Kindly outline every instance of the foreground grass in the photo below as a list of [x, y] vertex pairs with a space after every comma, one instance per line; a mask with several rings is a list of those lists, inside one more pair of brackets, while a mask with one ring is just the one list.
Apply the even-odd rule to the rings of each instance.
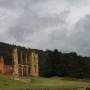
[[12, 80], [11, 81], [10, 76], [0, 75], [0, 90], [22, 90], [37, 89], [42, 89], [42, 88], [46, 89], [44, 88], [49, 89], [51, 90], [56, 89], [60, 90], [60, 88], [70, 88], [85, 87], [90, 87], [90, 82], [78, 81], [79, 80], [75, 81], [77, 80], [72, 81], [68, 80], [62, 80], [58, 78], [59, 79], [52, 78], [52, 79], [37, 77], [39, 78], [32, 78], [31, 82], [25, 82]]

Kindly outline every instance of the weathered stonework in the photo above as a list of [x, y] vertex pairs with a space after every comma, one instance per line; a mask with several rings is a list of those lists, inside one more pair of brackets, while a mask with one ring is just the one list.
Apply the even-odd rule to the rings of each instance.
[[29, 55], [30, 54], [26, 52], [25, 58], [23, 58], [23, 53], [21, 50], [20, 57], [20, 61], [18, 56], [18, 52], [17, 48], [14, 48], [12, 51], [12, 65], [5, 65], [4, 63], [4, 59], [2, 55], [0, 58], [0, 72], [8, 74], [12, 74], [13, 75], [13, 79], [18, 80], [19, 78], [20, 77], [27, 76], [25, 77], [30, 76], [39, 76], [39, 72], [38, 59], [38, 54], [34, 52], [33, 52]]
[[14, 77], [18, 79], [19, 77], [19, 73], [18, 60], [18, 55], [17, 48], [14, 48], [12, 53], [13, 63], [14, 64], [13, 67], [13, 74], [16, 76]]
[[34, 53], [32, 53], [31, 56], [30, 64], [31, 66], [30, 70], [31, 74], [31, 76], [39, 76], [39, 72], [38, 61], [38, 54]]
[[3, 73], [4, 73], [4, 60], [3, 56], [0, 56], [0, 72]]
[[7, 74], [11, 74], [12, 72], [12, 66], [8, 65], [5, 65], [3, 56], [0, 56], [0, 73]]

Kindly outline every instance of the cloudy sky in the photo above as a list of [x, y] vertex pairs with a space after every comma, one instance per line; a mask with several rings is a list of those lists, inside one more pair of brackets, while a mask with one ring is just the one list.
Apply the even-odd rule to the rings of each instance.
[[90, 56], [90, 0], [0, 0], [0, 41], [2, 42], [13, 43], [18, 45], [22, 45], [28, 47], [36, 48], [46, 50], [44, 49], [49, 49], [54, 50], [52, 49], [57, 49], [61, 51], [66, 52], [75, 51], [82, 55]]

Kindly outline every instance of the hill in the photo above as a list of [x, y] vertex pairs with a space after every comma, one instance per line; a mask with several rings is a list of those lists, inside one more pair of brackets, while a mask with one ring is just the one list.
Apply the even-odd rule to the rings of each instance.
[[67, 53], [63, 53], [59, 51], [56, 49], [52, 51], [50, 50], [46, 50], [46, 51], [35, 49], [27, 48], [19, 46], [9, 44], [0, 42], [0, 56], [3, 56], [5, 61], [5, 64], [10, 65], [12, 64], [12, 60], [11, 55], [12, 49], [15, 47], [17, 47], [18, 51], [18, 55], [20, 58], [20, 51], [24, 52], [23, 53], [23, 58], [25, 58], [24, 55], [25, 57], [26, 53], [31, 53], [33, 51], [38, 53], [39, 57], [39, 73], [41, 77], [50, 77], [54, 76], [63, 77], [81, 78], [90, 79], [90, 57], [85, 57], [81, 56], [74, 52]]

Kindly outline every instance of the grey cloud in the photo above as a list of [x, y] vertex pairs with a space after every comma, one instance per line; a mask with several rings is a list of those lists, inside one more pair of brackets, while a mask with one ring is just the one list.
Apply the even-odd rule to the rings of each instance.
[[[90, 52], [90, 42], [89, 44], [90, 38], [90, 19], [90, 15], [83, 17], [74, 25], [73, 25], [67, 21], [68, 17], [72, 12], [70, 10], [70, 8], [75, 7], [83, 7], [85, 0], [82, 0], [82, 2], [81, 4], [81, 0], [55, 0], [57, 1], [53, 0], [0, 0], [0, 6], [8, 10], [6, 11], [13, 9], [13, 11], [15, 10], [19, 12], [21, 12], [20, 16], [17, 21], [17, 22], [10, 26], [11, 27], [6, 27], [8, 28], [8, 32], [6, 32], [2, 35], [0, 37], [1, 37], [0, 40], [4, 41], [13, 42], [15, 41], [16, 43], [35, 48], [43, 49], [47, 49], [47, 48], [51, 49], [55, 49], [56, 48], [62, 51], [66, 52], [75, 51], [79, 53], [79, 54], [86, 55], [90, 56], [89, 54]], [[63, 8], [59, 7], [61, 4], [60, 5], [58, 4], [62, 2], [63, 2], [62, 5], [66, 8], [61, 11], [58, 10], [61, 10]], [[57, 12], [53, 12], [52, 14], [53, 9], [57, 10]], [[73, 21], [75, 19], [71, 17]], [[89, 0], [86, 0], [86, 4], [87, 2]], [[55, 4], [51, 4], [55, 2], [56, 2]], [[49, 7], [50, 9], [46, 8]], [[58, 9], [58, 8], [62, 8], [61, 9]], [[68, 34], [69, 32], [69, 36]]]
[[48, 1], [46, 0], [0, 0], [0, 6], [5, 7], [11, 9], [17, 9], [15, 8], [21, 9], [27, 7], [28, 5], [33, 6], [35, 4], [39, 4], [37, 3]]
[[60, 26], [60, 28], [55, 30], [55, 31], [52, 32], [50, 41], [48, 41], [49, 43], [48, 47], [51, 49], [57, 48], [58, 49], [64, 52], [67, 52], [74, 51], [82, 55], [86, 56], [90, 56], [90, 15], [86, 15], [86, 16], [82, 18], [75, 24], [73, 30], [75, 31], [69, 36], [67, 35], [68, 31], [67, 30], [68, 28], [66, 26], [62, 28]]
[[74, 47], [71, 49], [75, 48], [75, 50], [79, 52], [81, 54], [90, 56], [89, 54], [90, 52], [89, 53], [90, 49], [90, 15], [86, 15], [86, 16], [79, 20], [76, 24], [74, 30], [77, 32], [75, 32], [71, 35], [69, 39], [70, 39], [69, 42], [70, 44], [71, 42], [71, 46]]
[[54, 27], [55, 29], [57, 26], [61, 26], [67, 22], [65, 21], [67, 16], [68, 16], [69, 12], [70, 11], [65, 11], [60, 13], [60, 15], [53, 15], [44, 17], [40, 17], [34, 12], [29, 9], [30, 10], [25, 10], [25, 12], [24, 13], [18, 21], [18, 24], [13, 27], [10, 28], [9, 33], [11, 35], [14, 37], [15, 37], [16, 41], [19, 42], [25, 40], [25, 34], [27, 37], [28, 34], [32, 34], [38, 32], [42, 30], [42, 32], [44, 28]]

